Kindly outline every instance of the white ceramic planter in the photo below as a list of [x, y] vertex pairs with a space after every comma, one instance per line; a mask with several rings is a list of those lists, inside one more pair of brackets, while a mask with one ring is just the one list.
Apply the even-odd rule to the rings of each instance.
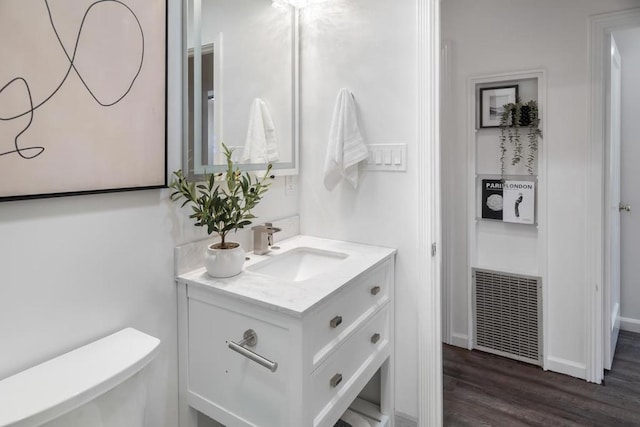
[[208, 246], [205, 258], [205, 266], [208, 274], [213, 277], [220, 278], [235, 276], [241, 272], [245, 261], [245, 253], [238, 243], [235, 248], [227, 249], [220, 249], [215, 247], [220, 245], [216, 243]]

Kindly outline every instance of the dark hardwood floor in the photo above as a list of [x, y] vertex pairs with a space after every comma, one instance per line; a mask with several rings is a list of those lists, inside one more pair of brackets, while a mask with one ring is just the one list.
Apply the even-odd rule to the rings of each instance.
[[640, 334], [621, 331], [612, 369], [605, 376], [605, 385], [597, 385], [564, 375], [544, 371], [538, 367], [477, 351], [470, 351], [451, 346], [443, 345], [444, 385], [444, 426], [602, 426], [606, 427], [629, 426], [640, 426]]

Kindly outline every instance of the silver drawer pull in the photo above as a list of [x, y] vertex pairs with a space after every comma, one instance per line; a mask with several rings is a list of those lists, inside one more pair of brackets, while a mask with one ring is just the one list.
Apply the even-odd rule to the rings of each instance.
[[376, 295], [381, 291], [381, 287], [380, 286], [376, 286], [372, 288], [371, 289], [371, 295]]
[[375, 334], [371, 336], [371, 343], [375, 344], [379, 341], [381, 336], [380, 335], [379, 333], [375, 333]]
[[330, 320], [330, 327], [333, 329], [337, 328], [342, 322], [342, 318], [341, 316], [337, 316]]
[[341, 383], [342, 379], [342, 374], [338, 373], [331, 378], [330, 382], [330, 386], [333, 388], [334, 388]]
[[257, 343], [258, 338], [256, 333], [251, 329], [247, 329], [243, 335], [243, 339], [238, 343], [232, 341], [228, 342], [228, 347], [232, 350], [244, 356], [266, 368], [272, 372], [276, 371], [278, 366], [277, 362], [273, 362], [254, 352], [246, 348], [245, 346], [254, 347]]

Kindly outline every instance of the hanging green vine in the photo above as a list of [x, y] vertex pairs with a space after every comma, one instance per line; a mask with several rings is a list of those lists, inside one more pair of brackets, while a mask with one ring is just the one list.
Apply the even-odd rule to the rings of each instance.
[[512, 126], [514, 134], [514, 155], [512, 160], [512, 164], [514, 166], [520, 162], [522, 158], [523, 145], [520, 139], [520, 125], [522, 117], [521, 109], [516, 107], [513, 111], [513, 126]]
[[523, 144], [521, 140], [520, 127], [525, 125], [528, 129], [527, 134], [529, 152], [526, 161], [526, 167], [530, 175], [534, 175], [534, 163], [537, 156], [538, 146], [538, 138], [542, 136], [542, 132], [539, 128], [540, 119], [538, 113], [538, 106], [536, 101], [532, 100], [523, 105], [519, 99], [516, 103], [505, 104], [500, 119], [500, 133], [499, 137], [500, 145], [500, 149], [501, 175], [504, 177], [506, 156], [507, 149], [506, 145], [507, 139], [513, 148], [513, 156], [511, 160], [512, 167], [518, 164], [523, 160]]
[[538, 138], [542, 136], [542, 132], [539, 128], [540, 121], [539, 116], [538, 106], [536, 101], [532, 100], [525, 105], [528, 107], [528, 119], [529, 123], [527, 136], [528, 140], [529, 153], [526, 165], [528, 171], [531, 176], [535, 173], [533, 168], [535, 160], [537, 156], [538, 146]]
[[[506, 136], [505, 129], [501, 124], [500, 128], [500, 133], [499, 137], [500, 145], [501, 158], [500, 156], [501, 170], [501, 176], [504, 176], [505, 167], [506, 147]], [[501, 119], [501, 123], [502, 123], [502, 117]]]

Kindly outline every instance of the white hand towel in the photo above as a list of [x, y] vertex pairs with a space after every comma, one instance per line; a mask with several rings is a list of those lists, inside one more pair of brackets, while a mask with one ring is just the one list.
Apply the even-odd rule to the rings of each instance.
[[333, 190], [341, 179], [345, 178], [356, 189], [358, 184], [358, 163], [368, 158], [368, 150], [362, 137], [358, 126], [354, 99], [350, 92], [343, 88], [339, 92], [334, 109], [327, 150], [324, 172], [324, 185], [329, 191]]
[[250, 110], [249, 122], [244, 150], [241, 159], [242, 162], [259, 163], [272, 163], [278, 161], [279, 157], [277, 135], [274, 123], [269, 110], [265, 102], [261, 98], [256, 98], [252, 103]]

